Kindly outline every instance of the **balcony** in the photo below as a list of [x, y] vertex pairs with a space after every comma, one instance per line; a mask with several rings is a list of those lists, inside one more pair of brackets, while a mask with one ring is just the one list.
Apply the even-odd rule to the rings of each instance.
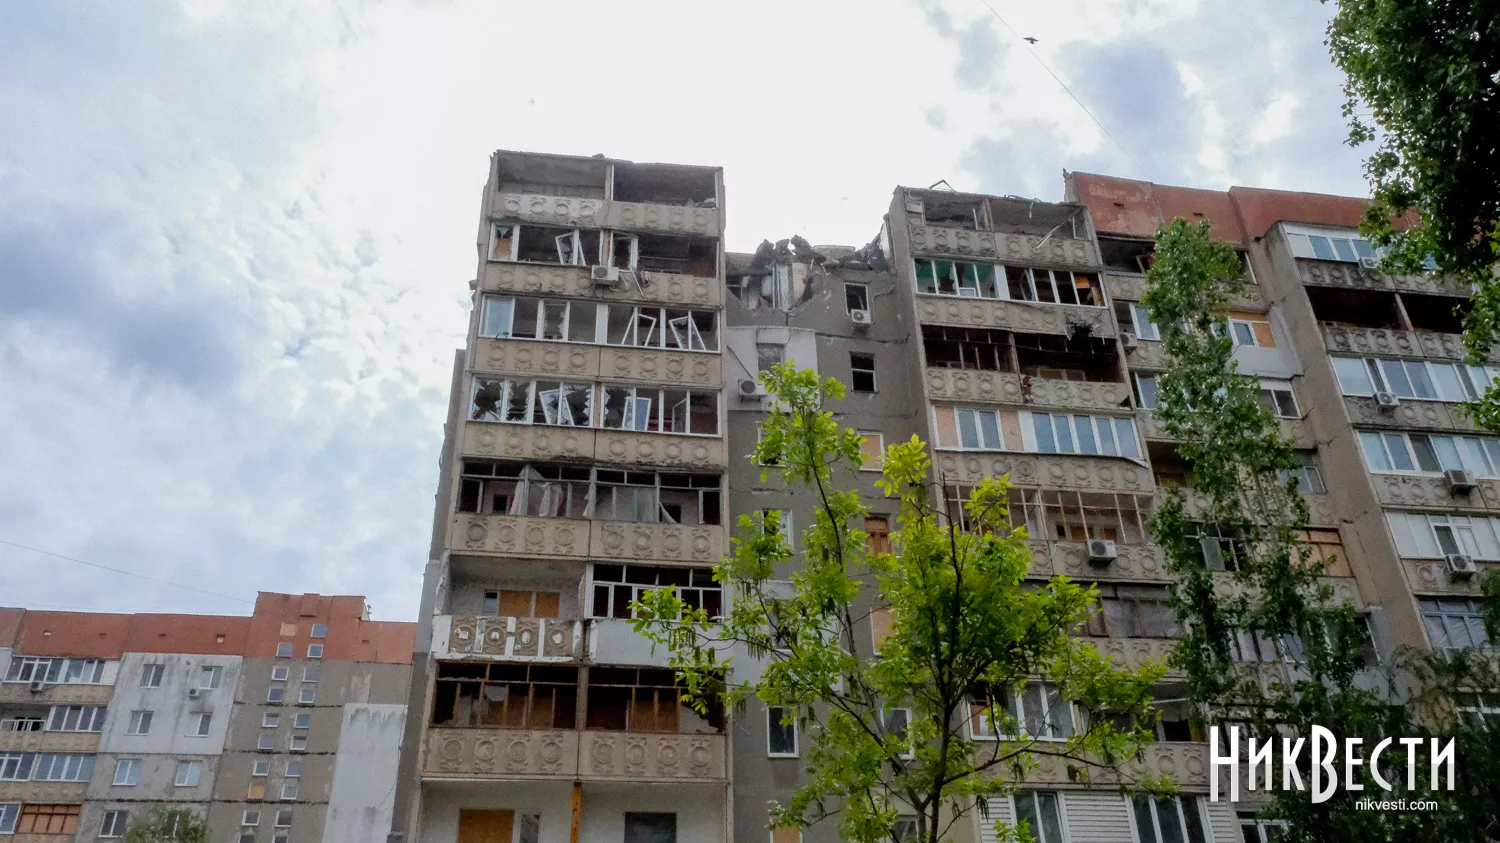
[[[1174, 783], [1185, 790], [1199, 790], [1208, 788], [1209, 750], [1206, 743], [1196, 742], [1153, 743], [1143, 748], [1142, 758], [1128, 762], [1122, 767], [1128, 777], [1138, 778], [1147, 775], [1170, 776]], [[1075, 784], [1066, 768], [1075, 762], [1053, 756], [1036, 756], [1037, 766], [1025, 776], [1027, 784]], [[1104, 770], [1094, 769], [1095, 785], [1106, 785], [1112, 781]], [[984, 753], [986, 749], [982, 744], [977, 753]]]
[[1043, 576], [1065, 575], [1076, 580], [1106, 579], [1111, 581], [1126, 580], [1149, 582], [1166, 582], [1170, 580], [1165, 559], [1159, 547], [1154, 544], [1140, 544], [1116, 543], [1116, 559], [1107, 564], [1101, 565], [1089, 562], [1086, 545], [1082, 542], [1048, 541], [1034, 539], [1029, 542], [1040, 564], [1032, 566], [1034, 572], [1040, 566]]
[[24, 704], [40, 706], [63, 705], [106, 705], [113, 694], [113, 685], [68, 684], [45, 685], [41, 690], [33, 691], [30, 682], [6, 682], [0, 684], [0, 704]]
[[[1462, 362], [1467, 358], [1461, 334], [1378, 328], [1367, 328], [1339, 323], [1322, 322], [1321, 329], [1327, 351], [1387, 357], [1433, 358]], [[1492, 353], [1491, 360], [1500, 359]]]
[[[1120, 667], [1131, 669], [1139, 669], [1149, 660], [1165, 662], [1177, 647], [1178, 640], [1166, 638], [1110, 638], [1092, 637], [1087, 639], [1100, 653], [1110, 658]], [[1179, 671], [1169, 671], [1168, 676], [1180, 675]]]
[[1125, 459], [1109, 457], [998, 452], [971, 452], [959, 453], [938, 450], [934, 456], [939, 475], [943, 483], [972, 485], [987, 477], [998, 478], [1002, 475], [1010, 475], [1012, 482], [1018, 485], [1103, 491], [1137, 492], [1148, 491], [1154, 487], [1150, 469], [1141, 464]]
[[1450, 575], [1445, 561], [1440, 559], [1416, 559], [1403, 557], [1400, 561], [1410, 588], [1416, 594], [1435, 594], [1474, 597], [1482, 597], [1481, 582], [1484, 576], [1500, 569], [1500, 563], [1476, 561], [1479, 570], [1479, 574], [1463, 579], [1455, 579]]
[[458, 513], [450, 521], [448, 546], [458, 553], [472, 553], [522, 558], [545, 558], [606, 559], [622, 561], [669, 561], [717, 563], [725, 549], [724, 527], [717, 525], [684, 525], [653, 522], [631, 522]]
[[722, 233], [721, 214], [716, 208], [660, 204], [537, 194], [500, 192], [496, 195], [491, 208], [491, 215], [498, 218], [573, 228], [598, 228], [627, 231], [642, 231], [673, 234], [694, 234], [717, 237]]
[[913, 254], [939, 254], [993, 259], [997, 261], [1091, 269], [1099, 266], [1093, 243], [1088, 240], [1054, 236], [1044, 238], [1038, 235], [1013, 234], [934, 225], [909, 225], [910, 249]]
[[432, 655], [437, 659], [461, 659], [472, 656], [522, 662], [565, 662], [577, 660], [582, 652], [583, 629], [581, 621], [493, 616], [464, 616], [442, 615], [434, 618]]
[[599, 286], [591, 279], [589, 267], [583, 266], [488, 261], [484, 267], [480, 285], [482, 291], [542, 296], [562, 296], [602, 301], [636, 302], [709, 308], [722, 308], [724, 291], [723, 283], [715, 278], [648, 271], [640, 272], [640, 285], [626, 284]]
[[428, 778], [515, 779], [553, 779], [593, 781], [648, 781], [659, 782], [722, 781], [727, 778], [725, 736], [714, 734], [681, 734], [603, 731], [468, 729], [430, 728], [427, 734], [422, 771]]
[[1453, 296], [1467, 298], [1470, 294], [1458, 285], [1425, 275], [1411, 275], [1393, 276], [1369, 270], [1363, 270], [1356, 264], [1344, 262], [1309, 259], [1298, 259], [1296, 263], [1303, 285], [1335, 287], [1376, 291], [1411, 292]]
[[1138, 340], [1135, 346], [1126, 350], [1126, 362], [1131, 370], [1166, 370], [1164, 344], [1158, 341]]
[[1467, 494], [1456, 494], [1450, 490], [1442, 476], [1430, 476], [1378, 473], [1371, 472], [1369, 476], [1381, 506], [1400, 508], [1434, 508], [1446, 511], [1500, 512], [1500, 481], [1492, 479], [1477, 479], [1475, 490]]
[[1029, 333], [1072, 334], [1079, 326], [1086, 327], [1091, 337], [1110, 338], [1117, 335], [1107, 308], [1076, 305], [1066, 305], [998, 299], [965, 298], [942, 295], [919, 294], [917, 298], [918, 320], [925, 324], [1002, 329]]
[[[8, 803], [79, 804], [87, 798], [88, 782], [27, 781], [25, 782], [0, 782], [0, 804]], [[27, 834], [8, 839], [6, 843], [20, 843], [28, 838]], [[66, 838], [35, 835], [36, 839], [54, 842]]]
[[1441, 402], [1402, 398], [1399, 406], [1392, 409], [1382, 408], [1370, 397], [1344, 396], [1343, 400], [1350, 420], [1356, 425], [1419, 431], [1472, 431], [1476, 429], [1472, 422], [1459, 412], [1459, 405]]
[[717, 388], [723, 384], [722, 359], [717, 353], [668, 351], [607, 346], [599, 349], [598, 378], [609, 381], [638, 381], [656, 384], [676, 384]]
[[1031, 404], [1053, 407], [1083, 410], [1097, 409], [1111, 410], [1130, 404], [1131, 389], [1126, 383], [1066, 381], [1023, 376], [1008, 372], [938, 368], [927, 368], [924, 374], [928, 396], [930, 400], [972, 403]]
[[511, 424], [469, 423], [463, 429], [461, 456], [484, 457], [539, 461], [573, 461], [600, 462], [615, 465], [645, 465], [667, 467], [722, 469], [727, 466], [727, 447], [724, 437], [680, 435], [572, 427]]
[[0, 751], [79, 753], [97, 753], [101, 733], [91, 732], [31, 731], [0, 731]]

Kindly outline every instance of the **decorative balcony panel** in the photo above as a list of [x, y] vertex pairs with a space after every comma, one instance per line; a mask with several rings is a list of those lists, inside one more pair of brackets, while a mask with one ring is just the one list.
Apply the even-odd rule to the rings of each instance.
[[107, 685], [65, 684], [49, 685], [38, 691], [32, 691], [30, 683], [21, 682], [17, 683], [0, 683], [0, 704], [73, 705], [104, 705], [108, 703], [113, 693], [113, 686]]
[[694, 526], [657, 523], [642, 523], [607, 521], [594, 521], [591, 532], [591, 553], [594, 558], [616, 561], [668, 561], [716, 564], [725, 552], [725, 532], [723, 526], [711, 525]]
[[1309, 423], [1306, 419], [1280, 419], [1280, 425], [1282, 434], [1291, 440], [1297, 448], [1312, 449], [1316, 447], [1316, 440]]
[[[1209, 751], [1206, 743], [1154, 743], [1143, 748], [1141, 759], [1130, 761], [1121, 767], [1127, 776], [1136, 779], [1145, 775], [1168, 776], [1180, 787], [1186, 790], [1207, 789], [1209, 766]], [[1025, 782], [1029, 784], [1077, 784], [1069, 775], [1067, 767], [1075, 762], [1053, 756], [1036, 756], [1037, 767], [1026, 774]], [[1095, 768], [1092, 772], [1095, 785], [1113, 784], [1113, 777], [1105, 770]], [[990, 748], [981, 742], [975, 753], [981, 758], [988, 754]]]
[[632, 431], [598, 430], [593, 458], [600, 463], [621, 464], [640, 464], [672, 468], [721, 469], [727, 467], [727, 446], [724, 438], [631, 432]]
[[587, 731], [582, 733], [581, 777], [586, 780], [668, 781], [721, 780], [726, 779], [725, 740], [724, 735], [708, 734], [672, 734]]
[[1456, 296], [1468, 298], [1470, 292], [1451, 282], [1438, 280], [1426, 275], [1410, 275], [1392, 276], [1381, 273], [1362, 269], [1356, 264], [1334, 261], [1324, 261], [1312, 259], [1297, 259], [1297, 264], [1302, 283], [1314, 286], [1328, 286], [1377, 291], [1413, 292]]
[[473, 370], [487, 373], [561, 377], [593, 380], [599, 371], [601, 348], [597, 346], [532, 340], [476, 338], [470, 364]]
[[1322, 527], [1337, 527], [1340, 522], [1333, 497], [1327, 494], [1303, 494], [1304, 499], [1307, 503], [1309, 512], [1309, 526]]
[[[1386, 357], [1426, 358], [1462, 362], [1467, 358], [1461, 335], [1448, 333], [1404, 331], [1392, 329], [1365, 328], [1325, 322], [1321, 326], [1325, 346], [1329, 351]], [[1500, 360], [1500, 354], [1492, 354], [1490, 360]]]
[[1417, 559], [1403, 558], [1401, 562], [1410, 588], [1415, 593], [1477, 597], [1481, 595], [1480, 583], [1483, 577], [1500, 567], [1497, 563], [1478, 562], [1479, 572], [1467, 578], [1456, 579], [1450, 575], [1445, 561], [1440, 559]]
[[591, 279], [589, 267], [489, 261], [485, 265], [481, 284], [483, 291], [539, 296], [559, 296], [606, 301], [654, 303], [675, 306], [715, 309], [723, 305], [724, 285], [720, 279], [658, 272], [643, 272], [640, 285], [624, 283], [610, 286], [599, 286]]
[[1126, 364], [1132, 370], [1166, 370], [1164, 347], [1162, 343], [1156, 341], [1138, 340], [1136, 345], [1126, 351]]
[[576, 779], [577, 769], [579, 732], [571, 730], [534, 730], [467, 728], [428, 728], [426, 737], [422, 771], [428, 777], [459, 777], [480, 779], [531, 778]]
[[1145, 439], [1155, 441], [1176, 441], [1174, 437], [1170, 436], [1166, 431], [1162, 422], [1151, 411], [1143, 409], [1137, 412], [1135, 417], [1138, 427]]
[[1146, 289], [1146, 282], [1143, 275], [1133, 274], [1118, 274], [1105, 269], [1102, 281], [1108, 301], [1113, 301], [1117, 299], [1132, 301], [1140, 301], [1144, 296]]
[[911, 252], [918, 254], [936, 254], [983, 258], [1026, 265], [1049, 265], [1096, 270], [1099, 262], [1093, 245], [1089, 240], [1052, 236], [1045, 238], [1040, 236], [981, 231], [940, 226], [911, 225], [909, 229]]
[[479, 422], [468, 422], [463, 425], [463, 455], [528, 460], [575, 460], [592, 461], [595, 456], [597, 431], [587, 428]]
[[9, 751], [74, 753], [92, 753], [97, 752], [100, 740], [100, 733], [42, 731], [20, 732], [0, 731], [0, 752]]
[[1348, 416], [1355, 425], [1423, 431], [1472, 431], [1477, 428], [1458, 411], [1458, 405], [1445, 404], [1441, 402], [1403, 399], [1398, 407], [1392, 409], [1380, 408], [1372, 398], [1345, 396], [1344, 401]]
[[[1092, 638], [1086, 639], [1104, 655], [1111, 658], [1118, 666], [1131, 669], [1138, 669], [1153, 659], [1164, 663], [1175, 650], [1178, 642], [1174, 639], [1128, 638]], [[1176, 672], [1169, 672], [1169, 677]]]
[[1000, 329], [1034, 333], [1068, 334], [1074, 325], [1086, 326], [1095, 337], [1114, 337], [1115, 330], [1107, 308], [1003, 300], [963, 298], [922, 294], [917, 296], [918, 317], [920, 322], [927, 324]]
[[935, 455], [937, 468], [944, 483], [973, 484], [987, 477], [1009, 475], [1013, 484], [1096, 491], [1146, 492], [1154, 488], [1150, 469], [1136, 463], [1119, 458], [1026, 453], [958, 452], [938, 450]]
[[696, 387], [717, 388], [723, 384], [723, 362], [720, 355], [703, 352], [685, 352], [604, 346], [599, 349], [598, 378], [605, 381], [636, 381], [667, 385], [677, 384]]
[[1370, 478], [1382, 506], [1401, 508], [1430, 508], [1445, 511], [1471, 511], [1476, 513], [1500, 511], [1500, 481], [1489, 479], [1478, 479], [1474, 490], [1466, 494], [1457, 494], [1451, 491], [1443, 477], [1371, 473]]
[[[1350, 577], [1323, 576], [1318, 578], [1319, 583], [1329, 587], [1332, 597], [1332, 602], [1336, 605], [1347, 604], [1362, 609], [1363, 604], [1358, 597], [1359, 593], [1356, 581]], [[1232, 573], [1224, 572], [1215, 572], [1213, 576], [1214, 592], [1222, 599], [1229, 600], [1252, 590], [1248, 585], [1236, 581]]]
[[646, 231], [673, 234], [691, 234], [718, 237], [722, 231], [718, 209], [710, 208], [625, 202], [590, 198], [526, 194], [501, 193], [496, 196], [491, 211], [493, 217], [507, 219], [515, 219], [549, 225], [583, 228], [602, 228], [632, 232]]
[[[0, 782], [0, 803], [80, 804], [86, 799], [88, 786], [85, 782], [28, 781], [26, 782]], [[73, 839], [55, 836], [45, 837], [37, 835], [38, 839], [43, 839], [54, 842]], [[14, 838], [7, 838], [7, 842], [24, 840], [25, 834]]]
[[439, 659], [477, 657], [511, 661], [538, 662], [565, 662], [579, 659], [582, 648], [583, 625], [580, 621], [488, 616], [459, 616], [443, 615], [434, 618], [433, 637], [433, 656]]
[[1086, 547], [1083, 542], [1044, 542], [1052, 566], [1047, 575], [1061, 574], [1076, 580], [1134, 580], [1164, 583], [1170, 579], [1162, 552], [1155, 544], [1116, 544], [1116, 558], [1107, 564], [1096, 564], [1089, 561]]
[[1098, 409], [1111, 410], [1130, 405], [1131, 393], [1129, 385], [1124, 383], [1063, 381], [1030, 377], [1004, 372], [942, 368], [927, 368], [925, 374], [928, 397], [935, 401], [976, 402], [1044, 406], [1083, 410]]
[[520, 558], [589, 558], [589, 520], [488, 515], [460, 513], [452, 518], [447, 546], [460, 553], [495, 554]]

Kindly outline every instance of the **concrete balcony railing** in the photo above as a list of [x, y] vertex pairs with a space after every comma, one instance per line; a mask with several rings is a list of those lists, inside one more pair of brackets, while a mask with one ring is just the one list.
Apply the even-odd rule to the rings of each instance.
[[591, 280], [589, 267], [489, 261], [485, 264], [480, 286], [483, 291], [538, 296], [557, 296], [611, 302], [637, 302], [706, 309], [718, 309], [723, 305], [724, 285], [722, 279], [655, 272], [640, 273], [642, 283], [600, 287]]
[[1465, 494], [1456, 493], [1451, 490], [1442, 476], [1405, 475], [1372, 472], [1369, 476], [1381, 505], [1396, 508], [1427, 508], [1447, 511], [1500, 512], [1500, 481], [1492, 479], [1476, 479], [1476, 489]]
[[1024, 376], [1006, 372], [941, 368], [927, 368], [924, 373], [928, 397], [935, 401], [975, 402], [1041, 406], [1083, 410], [1114, 410], [1132, 403], [1132, 391], [1127, 383], [1063, 381]]
[[459, 729], [432, 728], [428, 730], [422, 770], [425, 776], [435, 778], [510, 779], [555, 779], [595, 781], [722, 781], [727, 778], [725, 737], [721, 735], [559, 730]]
[[83, 753], [97, 752], [100, 740], [100, 733], [65, 732], [55, 731], [0, 731], [0, 752], [11, 751], [34, 752]]
[[727, 446], [723, 437], [679, 435], [557, 426], [523, 425], [477, 422], [463, 424], [462, 456], [547, 461], [581, 461], [623, 465], [644, 465], [672, 468], [721, 470], [727, 466]]
[[[0, 804], [7, 803], [77, 804], [84, 801], [87, 795], [88, 784], [83, 782], [27, 781], [25, 782], [0, 782]], [[37, 835], [38, 839], [44, 839], [54, 843], [73, 838], [57, 836], [47, 837]], [[25, 838], [25, 834], [14, 838], [7, 838], [7, 843], [17, 843]]]
[[[1118, 666], [1131, 669], [1137, 669], [1143, 666], [1150, 660], [1165, 662], [1175, 650], [1178, 643], [1176, 639], [1134, 638], [1113, 638], [1091, 637], [1086, 639], [1090, 643], [1102, 654], [1112, 659]], [[1178, 671], [1169, 671], [1168, 676], [1180, 675]]]
[[[1310, 449], [1316, 446], [1315, 438], [1307, 419], [1280, 419], [1280, 425], [1283, 435], [1292, 440], [1296, 447]], [[1178, 441], [1169, 434], [1160, 420], [1150, 410], [1141, 410], [1136, 413], [1137, 424], [1145, 439], [1149, 441]]]
[[1046, 237], [927, 225], [910, 225], [910, 250], [915, 254], [931, 254], [981, 258], [1003, 263], [1062, 266], [1097, 271], [1098, 263], [1096, 251], [1089, 240], [1054, 236]]
[[1107, 308], [1005, 300], [968, 298], [924, 294], [918, 294], [917, 299], [918, 320], [923, 324], [999, 329], [1031, 333], [1070, 334], [1075, 325], [1085, 326], [1095, 337], [1114, 337], [1117, 333]]
[[1116, 558], [1107, 564], [1097, 564], [1089, 561], [1085, 542], [1029, 540], [1036, 561], [1031, 571], [1043, 576], [1065, 575], [1076, 580], [1106, 579], [1111, 581], [1132, 580], [1147, 582], [1170, 582], [1166, 561], [1159, 547], [1153, 543], [1141, 544], [1116, 543]]
[[0, 682], [0, 704], [71, 705], [104, 705], [108, 703], [113, 693], [113, 685], [65, 684], [45, 685], [39, 690], [33, 691], [30, 683], [22, 682]]
[[1098, 491], [1147, 492], [1154, 488], [1151, 471], [1142, 464], [1126, 459], [1101, 456], [1082, 456], [1001, 452], [961, 452], [937, 450], [934, 455], [938, 475], [944, 483], [961, 484], [974, 484], [985, 478], [1009, 475], [1013, 484], [1021, 486], [1037, 486]]
[[462, 659], [469, 656], [522, 662], [566, 662], [578, 660], [582, 654], [583, 626], [581, 621], [494, 616], [464, 616], [443, 615], [434, 617], [431, 654], [438, 659]]
[[1136, 345], [1126, 351], [1126, 363], [1131, 370], [1155, 370], [1160, 371], [1166, 369], [1164, 346], [1160, 341], [1137, 340]]
[[1399, 406], [1392, 409], [1380, 407], [1373, 398], [1345, 396], [1343, 400], [1350, 421], [1357, 425], [1420, 431], [1472, 431], [1476, 429], [1472, 422], [1459, 412], [1459, 405], [1403, 398]]
[[1478, 597], [1482, 595], [1481, 583], [1484, 576], [1500, 569], [1500, 562], [1476, 561], [1480, 573], [1469, 577], [1455, 578], [1450, 574], [1445, 559], [1424, 559], [1402, 558], [1401, 563], [1409, 588], [1416, 594], [1427, 594]]
[[716, 352], [696, 352], [516, 339], [480, 338], [474, 340], [472, 367], [476, 372], [554, 377], [562, 379], [617, 381], [710, 388], [718, 388], [723, 384], [722, 359]]
[[1311, 259], [1296, 259], [1300, 280], [1306, 285], [1399, 292], [1416, 292], [1469, 298], [1470, 292], [1459, 285], [1426, 275], [1403, 275], [1393, 276], [1374, 271], [1364, 270], [1352, 263]]
[[[1340, 522], [1333, 497], [1326, 494], [1303, 494], [1309, 510], [1309, 526], [1337, 526]], [[1189, 487], [1182, 487], [1184, 498], [1184, 510], [1187, 515], [1192, 516], [1200, 515], [1210, 509], [1208, 496]], [[1167, 492], [1158, 489], [1155, 496], [1157, 506], [1161, 504]]]
[[[1327, 351], [1386, 357], [1426, 358], [1462, 362], [1467, 358], [1461, 334], [1376, 328], [1365, 328], [1330, 322], [1321, 322], [1320, 326]], [[1500, 353], [1490, 355], [1492, 360], [1500, 359]]]
[[[1144, 274], [1117, 272], [1105, 269], [1103, 282], [1108, 300], [1141, 301], [1144, 297], [1147, 285]], [[1264, 302], [1264, 296], [1257, 284], [1247, 282], [1239, 292], [1230, 297], [1231, 308], [1253, 308]]]
[[[1206, 743], [1191, 742], [1153, 743], [1144, 747], [1141, 759], [1128, 762], [1121, 767], [1128, 778], [1137, 779], [1145, 775], [1168, 776], [1180, 787], [1190, 790], [1206, 789], [1208, 782], [1209, 749]], [[1025, 775], [1026, 784], [1076, 784], [1067, 769], [1070, 764], [1076, 766], [1076, 762], [1053, 756], [1034, 756], [1037, 766]], [[1092, 769], [1094, 785], [1102, 786], [1114, 783], [1112, 776], [1102, 769]], [[988, 744], [981, 743], [976, 751], [976, 757], [984, 757], [989, 751]]]
[[507, 193], [497, 193], [491, 206], [491, 216], [500, 219], [518, 220], [548, 225], [582, 228], [599, 228], [632, 232], [644, 231], [671, 234], [692, 234], [717, 237], [722, 233], [721, 215], [716, 208], [626, 202], [593, 198]]
[[625, 561], [671, 561], [713, 564], [718, 562], [725, 550], [725, 530], [720, 525], [685, 525], [458, 513], [450, 522], [448, 546], [458, 553], [494, 555], [518, 558], [551, 558], [602, 559]]

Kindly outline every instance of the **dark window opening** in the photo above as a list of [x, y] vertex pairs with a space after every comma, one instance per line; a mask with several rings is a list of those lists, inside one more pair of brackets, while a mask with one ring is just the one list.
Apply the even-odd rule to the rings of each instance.
[[872, 393], [876, 391], [875, 359], [873, 355], [869, 354], [851, 353], [850, 357], [851, 365], [851, 379], [850, 384], [853, 391]]
[[614, 167], [614, 183], [613, 198], [617, 201], [704, 207], [715, 207], [717, 180], [714, 168], [664, 164], [617, 162]]
[[987, 226], [983, 199], [964, 198], [936, 193], [924, 193], [922, 197], [926, 225], [967, 228], [973, 230], [985, 230]]
[[638, 250], [637, 268], [642, 271], [687, 275], [699, 277], [712, 278], [717, 277], [717, 242], [711, 238], [686, 237], [650, 234], [639, 234], [638, 239]]
[[1453, 297], [1408, 293], [1400, 294], [1402, 304], [1414, 330], [1456, 334], [1462, 333], [1464, 316], [1470, 308], [1467, 300]]
[[1192, 472], [1191, 464], [1183, 458], [1174, 443], [1148, 442], [1147, 451], [1157, 485], [1187, 487], [1191, 486]]
[[590, 668], [587, 684], [587, 705], [586, 728], [599, 730], [699, 734], [722, 733], [724, 725], [723, 706], [717, 701], [711, 703], [707, 714], [699, 714], [680, 699], [687, 689], [677, 681], [675, 671], [667, 669], [603, 667]]
[[676, 815], [672, 813], [653, 813], [625, 812], [625, 829], [623, 843], [676, 843]]
[[1124, 382], [1118, 354], [1114, 341], [1090, 336], [1071, 337], [1045, 334], [1016, 334], [1014, 338], [1020, 374], [1047, 379], [1098, 382]]
[[1321, 322], [1329, 322], [1364, 328], [1405, 329], [1394, 293], [1365, 290], [1350, 290], [1316, 287], [1305, 287], [1316, 319]]
[[601, 159], [580, 160], [560, 157], [519, 155], [498, 155], [496, 163], [496, 181], [499, 192], [601, 199], [605, 198], [608, 162]]
[[1154, 240], [1132, 240], [1101, 237], [1098, 240], [1101, 260], [1107, 269], [1128, 273], [1145, 273], [1154, 257]]
[[573, 729], [576, 723], [578, 669], [573, 667], [466, 663], [438, 663], [432, 724], [450, 727], [479, 727], [525, 729]]
[[1015, 371], [1011, 356], [1011, 338], [1007, 331], [923, 325], [922, 332], [926, 363], [929, 367], [1011, 372]]

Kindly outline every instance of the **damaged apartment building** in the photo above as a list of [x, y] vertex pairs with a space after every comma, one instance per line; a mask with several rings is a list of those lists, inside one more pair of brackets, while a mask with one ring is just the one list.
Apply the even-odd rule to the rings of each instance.
[[[1145, 528], [1164, 486], [1192, 487], [1192, 469], [1153, 417], [1162, 337], [1140, 305], [1155, 229], [1177, 216], [1212, 221], [1214, 234], [1243, 253], [1250, 282], [1229, 316], [1236, 361], [1298, 448], [1297, 479], [1309, 503], [1308, 542], [1334, 560], [1328, 581], [1365, 623], [1371, 672], [1398, 647], [1488, 647], [1477, 619], [1476, 572], [1500, 560], [1500, 440], [1478, 434], [1453, 406], [1487, 387], [1496, 371], [1464, 363], [1458, 325], [1465, 294], [1429, 276], [1384, 277], [1355, 228], [1366, 204], [1360, 199], [1252, 189], [1194, 190], [1082, 173], [1065, 174], [1062, 202], [899, 187], [873, 241], [856, 249], [789, 237], [745, 253], [725, 252], [723, 175], [717, 168], [501, 151], [492, 156], [476, 237], [478, 264], [467, 344], [456, 356], [391, 838], [432, 843], [798, 843], [795, 830], [767, 831], [766, 802], [788, 798], [802, 777], [805, 736], [753, 699], [743, 710], [689, 710], [665, 656], [632, 630], [630, 604], [644, 592], [673, 585], [693, 605], [724, 613], [728, 598], [711, 576], [740, 515], [771, 512], [796, 548], [814, 501], [762, 475], [751, 459], [768, 400], [757, 375], [785, 360], [842, 382], [847, 392], [830, 409], [865, 437], [865, 468], [851, 481], [871, 507], [864, 529], [875, 547], [889, 547], [895, 508], [875, 487], [884, 446], [916, 436], [931, 445], [936, 486], [956, 519], [969, 489], [985, 477], [1010, 476], [1012, 522], [1027, 527], [1037, 581], [1061, 574], [1099, 586], [1099, 610], [1078, 632], [1124, 665], [1167, 655], [1179, 633], [1169, 606], [1166, 561]], [[996, 799], [949, 836], [983, 843], [993, 820], [1029, 818], [1041, 841], [1264, 841], [1281, 831], [1247, 804], [1208, 801], [1208, 744], [1185, 710], [1183, 676], [1169, 673], [1155, 692], [1164, 714], [1135, 772], [1171, 775], [1181, 795], [1150, 800], [1076, 785], [1061, 768], [1043, 763], [1015, 795]], [[1091, 716], [1041, 679], [1014, 699], [972, 701], [971, 714], [997, 702], [1060, 738]], [[1271, 670], [1295, 671], [1300, 642], [1238, 641], [1237, 656]], [[1202, 565], [1233, 571], [1237, 538], [1201, 528]], [[874, 606], [864, 634], [880, 636], [889, 617]], [[813, 826], [808, 843], [832, 843], [832, 827]]]

